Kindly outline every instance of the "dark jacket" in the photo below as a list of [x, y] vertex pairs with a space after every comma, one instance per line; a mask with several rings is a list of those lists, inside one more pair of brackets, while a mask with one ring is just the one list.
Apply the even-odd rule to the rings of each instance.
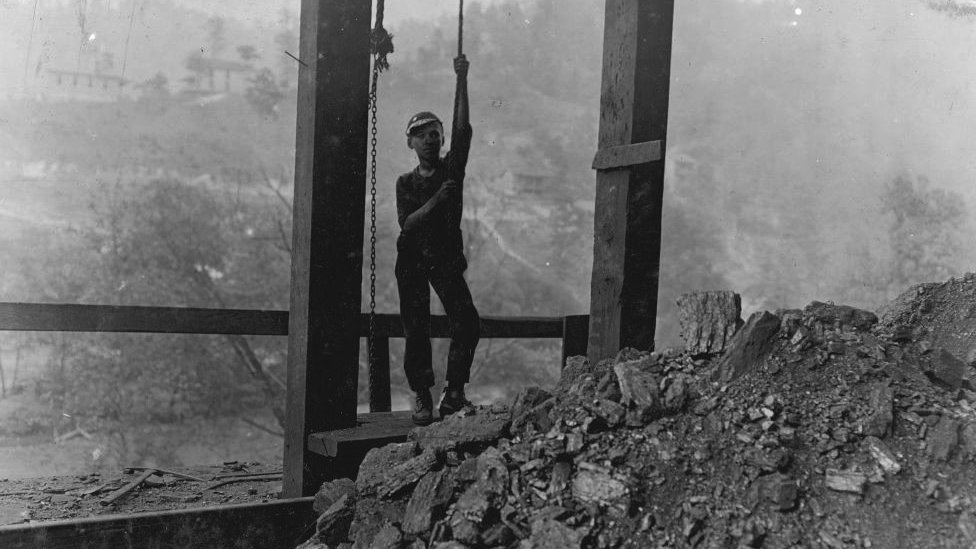
[[[467, 265], [464, 256], [460, 225], [463, 202], [463, 185], [466, 165], [472, 137], [472, 127], [468, 125], [454, 130], [451, 142], [451, 148], [429, 177], [422, 176], [417, 168], [398, 177], [396, 187], [398, 219], [401, 230], [397, 243], [399, 257], [398, 262], [421, 264], [427, 268], [458, 268], [463, 271]], [[402, 231], [406, 218], [429, 201], [445, 181], [454, 179], [458, 183], [460, 192], [456, 201], [439, 205], [431, 214], [425, 223], [409, 231]]]

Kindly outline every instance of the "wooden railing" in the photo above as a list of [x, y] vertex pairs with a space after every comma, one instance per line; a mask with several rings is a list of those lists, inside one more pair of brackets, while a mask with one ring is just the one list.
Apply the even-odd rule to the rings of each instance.
[[[241, 335], [288, 336], [288, 311], [257, 310], [67, 304], [0, 303], [0, 331], [118, 332], [137, 333]], [[481, 338], [562, 339], [562, 364], [568, 356], [586, 354], [589, 315], [573, 315], [564, 317], [510, 317], [486, 316], [481, 318]], [[374, 412], [389, 411], [391, 407], [389, 345], [390, 338], [404, 337], [399, 314], [377, 314], [375, 318], [375, 359], [370, 365], [370, 410]], [[431, 317], [431, 336], [437, 338], [451, 337], [447, 317], [435, 315]], [[369, 339], [369, 314], [363, 313], [360, 320], [359, 336]]]

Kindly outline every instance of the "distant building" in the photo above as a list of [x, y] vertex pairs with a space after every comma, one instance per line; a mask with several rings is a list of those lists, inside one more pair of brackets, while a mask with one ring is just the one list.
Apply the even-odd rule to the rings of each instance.
[[221, 92], [242, 92], [247, 86], [253, 70], [253, 66], [240, 62], [223, 59], [205, 57], [199, 54], [194, 54], [187, 58], [185, 64], [190, 73], [183, 81], [189, 86], [183, 92], [192, 94]]
[[126, 91], [125, 86], [129, 81], [118, 75], [100, 72], [77, 71], [53, 69], [48, 69], [45, 74], [41, 93], [44, 99], [52, 100], [105, 102], [117, 100]]

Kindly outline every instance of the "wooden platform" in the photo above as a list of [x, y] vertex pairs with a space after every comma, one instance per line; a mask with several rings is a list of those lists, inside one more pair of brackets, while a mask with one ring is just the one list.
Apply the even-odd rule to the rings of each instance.
[[308, 450], [331, 459], [334, 471], [332, 477], [337, 478], [354, 478], [363, 459], [369, 450], [393, 443], [406, 442], [408, 432], [417, 426], [411, 421], [411, 411], [360, 413], [357, 418], [358, 425], [352, 428], [314, 433], [308, 436]]
[[32, 549], [41, 547], [51, 549], [107, 549], [123, 547], [163, 548], [168, 547], [220, 549], [267, 549], [271, 548], [292, 549], [313, 533], [317, 516], [313, 509], [313, 497], [286, 500], [166, 511], [111, 515], [60, 521], [48, 521], [0, 527], [0, 547], [7, 549]]

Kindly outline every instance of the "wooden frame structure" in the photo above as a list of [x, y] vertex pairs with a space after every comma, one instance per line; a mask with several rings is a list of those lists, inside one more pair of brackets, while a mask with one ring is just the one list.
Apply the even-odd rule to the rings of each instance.
[[[311, 494], [328, 475], [330, 463], [312, 449], [316, 432], [354, 432], [358, 425], [375, 424], [367, 418], [357, 418], [355, 396], [359, 339], [354, 327], [361, 307], [363, 237], [367, 150], [368, 85], [370, 64], [369, 38], [372, 0], [303, 0], [297, 137], [291, 315], [290, 323], [287, 426], [285, 449], [285, 495], [292, 497]], [[594, 259], [587, 354], [592, 362], [612, 355], [623, 346], [653, 350], [656, 321], [664, 169], [674, 0], [606, 0], [606, 10], [599, 146], [593, 165], [597, 172]], [[389, 440], [389, 432], [376, 433], [377, 440]], [[320, 445], [335, 450], [334, 440]]]
[[[289, 348], [283, 498], [298, 498], [314, 493], [320, 482], [338, 471], [333, 457], [342, 441], [363, 442], [356, 434], [358, 425], [370, 421], [356, 416], [359, 343], [367, 334], [368, 319], [360, 310], [367, 142], [368, 90], [370, 63], [369, 38], [372, 0], [302, 0], [292, 267], [291, 312], [0, 303], [0, 330], [115, 331], [133, 332], [289, 335]], [[611, 356], [623, 346], [653, 349], [660, 254], [661, 218], [674, 0], [606, 0], [606, 12], [599, 145], [592, 167], [597, 170], [594, 258], [590, 315], [543, 319], [483, 318], [483, 337], [562, 337], [564, 356], [588, 353], [591, 361]], [[308, 499], [292, 499], [271, 510], [215, 511], [218, 522], [284, 516], [307, 521]], [[389, 356], [386, 360], [370, 366], [378, 387], [387, 386], [370, 397], [372, 413], [389, 414]], [[37, 539], [71, 528], [51, 522], [48, 526], [0, 528], [0, 541]], [[377, 349], [388, 351], [388, 338], [403, 335], [396, 315], [379, 315]], [[163, 523], [179, 524], [198, 511], [173, 512]], [[433, 337], [447, 337], [446, 318], [433, 320]], [[114, 540], [128, 539], [122, 520], [105, 527], [116, 532]], [[66, 535], [84, 538], [84, 527]], [[158, 524], [144, 531], [168, 532]]]

